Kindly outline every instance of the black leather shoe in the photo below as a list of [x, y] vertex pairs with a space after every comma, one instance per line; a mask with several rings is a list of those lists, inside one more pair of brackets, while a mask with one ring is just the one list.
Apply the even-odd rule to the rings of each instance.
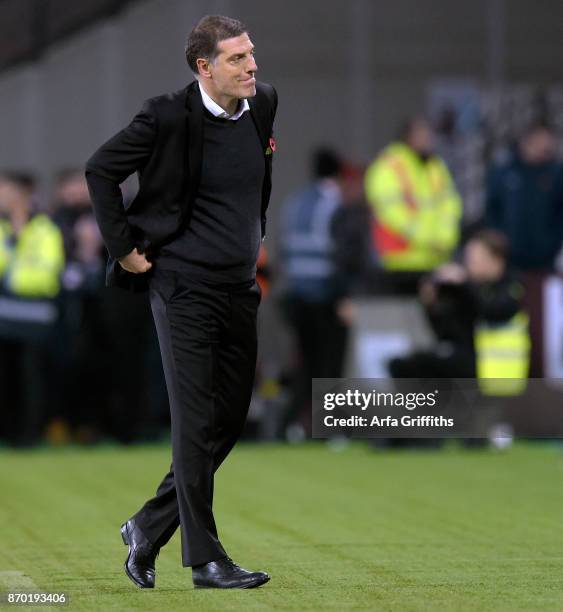
[[136, 524], [134, 520], [132, 518], [121, 527], [121, 533], [124, 544], [129, 546], [129, 554], [124, 564], [125, 572], [134, 584], [140, 588], [154, 588], [155, 582], [155, 560], [159, 553], [159, 549], [154, 547], [148, 540]]
[[254, 588], [266, 583], [270, 580], [270, 576], [266, 573], [262, 572], [251, 572], [236, 565], [229, 557], [192, 568], [192, 575], [195, 588]]

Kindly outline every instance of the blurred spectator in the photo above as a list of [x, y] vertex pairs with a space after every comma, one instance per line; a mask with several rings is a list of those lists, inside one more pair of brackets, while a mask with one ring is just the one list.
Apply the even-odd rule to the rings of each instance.
[[[48, 430], [48, 436], [69, 424], [76, 440], [83, 443], [92, 443], [107, 433], [122, 442], [130, 442], [149, 431], [158, 432], [163, 392], [159, 383], [154, 381], [161, 376], [158, 363], [155, 371], [151, 363], [156, 346], [146, 297], [118, 292], [114, 295], [104, 288], [106, 256], [97, 224], [94, 218], [87, 184], [82, 170], [71, 169], [61, 170], [57, 177], [53, 205], [54, 219], [63, 232], [67, 257], [67, 263], [63, 277], [63, 315], [58, 331], [60, 341], [53, 352], [57, 366], [57, 375], [64, 384], [59, 400], [60, 409], [56, 412]], [[133, 421], [139, 429], [135, 431], [130, 425]]]
[[[60, 171], [56, 178], [54, 200], [52, 207], [53, 220], [60, 228], [63, 234], [67, 259], [76, 260], [81, 259], [76, 251], [80, 249], [80, 237], [75, 234], [75, 228], [78, 221], [85, 216], [92, 217], [92, 208], [86, 181], [81, 169], [68, 168]], [[99, 238], [97, 250], [100, 251], [101, 240]]]
[[55, 298], [60, 288], [60, 274], [65, 261], [60, 232], [47, 215], [33, 211], [33, 197], [35, 182], [31, 176], [13, 172], [0, 174], [0, 213], [2, 217], [0, 247], [0, 273], [3, 291], [15, 296], [32, 299], [39, 298]]
[[515, 152], [507, 162], [492, 168], [488, 181], [485, 225], [505, 233], [511, 244], [510, 264], [521, 271], [526, 291], [526, 306], [529, 313], [532, 345], [531, 376], [543, 377], [543, 339], [544, 335], [543, 294], [544, 280], [554, 267], [557, 256], [563, 242], [563, 167], [556, 157], [556, 142], [554, 132], [541, 122], [530, 126], [524, 133]]
[[60, 277], [64, 264], [63, 236], [47, 215], [33, 211], [33, 199], [35, 184], [33, 177], [22, 173], [7, 172], [0, 175], [0, 362], [0, 390], [4, 421], [4, 435], [14, 442], [26, 444], [36, 442], [40, 435], [53, 387], [50, 375], [52, 367], [48, 346], [54, 341], [54, 332], [59, 316], [57, 297], [60, 290]]
[[67, 291], [90, 294], [98, 292], [103, 286], [103, 269], [105, 265], [105, 259], [102, 239], [93, 215], [87, 184], [82, 171], [75, 169], [66, 169], [59, 172], [56, 180], [54, 201], [52, 205], [53, 215], [53, 220], [60, 228], [64, 238], [65, 251], [67, 263], [63, 279], [63, 285]]
[[372, 248], [371, 233], [372, 216], [371, 211], [365, 199], [364, 188], [364, 175], [363, 168], [350, 164], [344, 164], [339, 175], [339, 181], [342, 205], [337, 208], [332, 218], [332, 234], [334, 242], [334, 259], [340, 286], [343, 294], [348, 296], [362, 294], [368, 292], [368, 281], [371, 273], [375, 266], [375, 253]]
[[63, 290], [61, 297], [62, 315], [57, 332], [60, 340], [54, 348], [53, 353], [59, 379], [63, 382], [57, 404], [57, 410], [53, 411], [46, 435], [50, 441], [61, 441], [64, 432], [68, 435], [70, 425], [79, 441], [90, 441], [96, 438], [101, 414], [108, 392], [106, 380], [108, 375], [105, 355], [109, 347], [107, 329], [103, 322], [102, 295], [105, 262], [100, 234], [94, 219], [86, 182], [81, 170], [69, 168], [59, 172], [56, 178], [54, 197], [52, 205], [53, 219], [63, 233], [66, 257], [66, 264], [62, 280]]
[[[415, 353], [409, 356], [393, 359], [390, 363], [390, 374], [397, 378], [467, 378], [478, 377], [484, 390], [493, 395], [509, 388], [518, 393], [527, 377], [529, 344], [526, 317], [522, 310], [523, 289], [507, 266], [508, 248], [504, 236], [492, 230], [482, 230], [470, 239], [464, 248], [464, 265], [449, 263], [439, 268], [430, 276], [423, 279], [420, 289], [420, 297], [438, 342], [434, 349]], [[497, 379], [511, 379], [509, 383], [499, 383]], [[481, 381], [491, 379], [489, 383]]]
[[511, 243], [510, 264], [521, 270], [550, 270], [563, 241], [563, 175], [561, 163], [556, 160], [556, 138], [551, 129], [541, 124], [534, 124], [525, 132], [514, 155], [505, 163], [492, 168], [488, 182], [485, 225], [502, 232]]
[[407, 121], [401, 132], [399, 141], [389, 144], [367, 170], [365, 184], [366, 194], [375, 216], [374, 241], [383, 267], [387, 272], [402, 273], [402, 279], [411, 275], [415, 281], [421, 273], [431, 270], [448, 260], [458, 243], [460, 220], [462, 212], [461, 202], [445, 163], [434, 153], [434, 135], [428, 121], [421, 117], [415, 117]]
[[300, 413], [307, 414], [306, 408], [310, 399], [311, 379], [315, 377], [341, 377], [347, 334], [347, 327], [338, 314], [338, 306], [343, 293], [335, 263], [335, 245], [332, 231], [334, 215], [343, 201], [339, 178], [342, 164], [338, 155], [332, 150], [323, 148], [315, 151], [312, 158], [313, 174], [312, 183], [289, 198], [285, 203], [282, 210], [281, 263], [287, 286], [287, 291], [284, 303], [288, 319], [295, 332], [302, 364], [296, 368], [294, 383], [294, 405], [288, 420], [296, 419]]
[[288, 293], [311, 302], [319, 302], [332, 301], [337, 292], [334, 275], [334, 246], [331, 228], [333, 217], [342, 200], [342, 196], [338, 180], [341, 167], [341, 161], [337, 154], [329, 149], [319, 149], [314, 152], [312, 160], [313, 180], [308, 186], [289, 197], [282, 207], [281, 251], [281, 261], [287, 284]]

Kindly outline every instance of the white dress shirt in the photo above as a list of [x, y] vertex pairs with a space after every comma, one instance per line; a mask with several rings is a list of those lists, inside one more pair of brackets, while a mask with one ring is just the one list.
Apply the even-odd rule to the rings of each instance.
[[206, 109], [216, 117], [235, 121], [241, 117], [243, 113], [249, 110], [249, 105], [247, 99], [240, 99], [238, 109], [234, 114], [230, 115], [207, 94], [199, 81], [198, 83], [203, 103]]

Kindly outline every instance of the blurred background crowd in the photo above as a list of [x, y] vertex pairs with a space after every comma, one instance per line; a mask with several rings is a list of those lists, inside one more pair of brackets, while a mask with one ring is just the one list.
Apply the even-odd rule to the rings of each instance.
[[[483, 394], [522, 396], [526, 377], [563, 377], [563, 290], [559, 279], [563, 274], [563, 87], [547, 78], [525, 85], [502, 82], [503, 32], [509, 18], [507, 5], [497, 0], [481, 5], [489, 42], [486, 70], [491, 81], [482, 86], [458, 77], [428, 84], [425, 96], [399, 103], [400, 112], [374, 114], [363, 131], [351, 120], [348, 137], [361, 143], [356, 147], [339, 141], [337, 129], [323, 139], [314, 129], [299, 142], [302, 156], [293, 158], [284, 126], [295, 112], [312, 118], [316, 107], [296, 106], [299, 88], [292, 91], [284, 73], [258, 61], [262, 77], [279, 87], [281, 119], [277, 128], [279, 172], [270, 209], [268, 238], [260, 254], [258, 276], [263, 292], [260, 325], [260, 355], [246, 436], [253, 439], [298, 441], [310, 435], [312, 377], [479, 378]], [[146, 295], [104, 288], [106, 253], [93, 216], [80, 155], [58, 168], [45, 151], [40, 160], [3, 152], [0, 163], [0, 444], [30, 446], [41, 442], [90, 444], [109, 439], [125, 443], [163, 438], [169, 432], [169, 413], [156, 337]], [[150, 31], [149, 19], [178, 4], [149, 1], [113, 3], [113, 10], [90, 15], [87, 24], [102, 22], [104, 47], [120, 38], [117, 28], [125, 10], [139, 10], [135, 17]], [[354, 75], [349, 108], [333, 103], [326, 125], [346, 123], [345, 112], [360, 116], [370, 90]], [[249, 2], [216, 2], [216, 12], [230, 12], [248, 23], [252, 37], [266, 45], [268, 38]], [[369, 2], [358, 2], [350, 19], [359, 34], [356, 56], [370, 47], [358, 22], [364, 16], [377, 19]], [[90, 152], [115, 130], [108, 125], [99, 133], [90, 133], [80, 150]], [[182, 22], [184, 31], [203, 13], [194, 11]], [[123, 184], [126, 203], [135, 195], [134, 183]], [[5, 60], [13, 75], [28, 68]], [[40, 57], [15, 59], [38, 62], [33, 80], [41, 73]], [[386, 128], [370, 135], [369, 124], [384, 123]], [[72, 44], [82, 45], [91, 32], [85, 31]], [[315, 104], [330, 105], [330, 99], [321, 93]], [[131, 117], [142, 98], [121, 114]], [[67, 58], [63, 64], [74, 73], [80, 70]], [[41, 93], [32, 83], [32, 96]]]

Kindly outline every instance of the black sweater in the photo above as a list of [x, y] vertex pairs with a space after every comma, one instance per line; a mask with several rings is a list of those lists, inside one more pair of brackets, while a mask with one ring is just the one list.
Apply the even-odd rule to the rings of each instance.
[[261, 239], [261, 201], [265, 167], [263, 150], [250, 113], [246, 112], [236, 121], [217, 118], [205, 109], [201, 177], [190, 220], [185, 230], [171, 242], [161, 248], [154, 258], [156, 268], [179, 271], [213, 282], [233, 282], [246, 281], [254, 278]]

